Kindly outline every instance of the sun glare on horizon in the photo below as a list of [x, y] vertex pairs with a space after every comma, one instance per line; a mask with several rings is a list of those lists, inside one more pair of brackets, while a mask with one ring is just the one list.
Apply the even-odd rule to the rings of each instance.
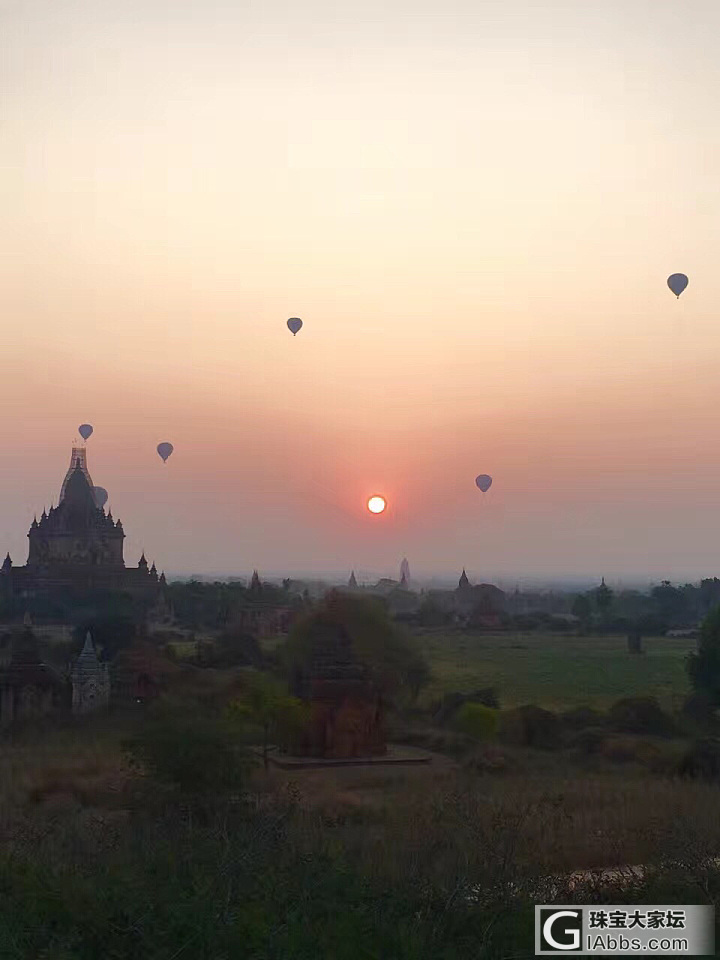
[[369, 511], [374, 514], [379, 514], [385, 511], [386, 507], [386, 500], [380, 496], [374, 496], [368, 499], [367, 506]]

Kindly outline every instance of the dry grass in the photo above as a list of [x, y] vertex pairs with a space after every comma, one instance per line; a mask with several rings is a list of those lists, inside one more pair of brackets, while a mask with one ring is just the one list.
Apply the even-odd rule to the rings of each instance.
[[111, 806], [113, 796], [118, 797], [129, 774], [121, 754], [120, 743], [131, 728], [131, 718], [115, 715], [111, 717], [96, 717], [59, 726], [47, 724], [16, 732], [12, 739], [0, 742], [0, 830], [4, 833], [28, 805], [59, 798], [86, 806]]
[[[629, 745], [629, 762], [619, 763], [596, 757], [583, 768], [566, 755], [526, 750], [507, 750], [508, 765], [498, 773], [484, 774], [437, 754], [429, 766], [341, 767], [322, 769], [255, 771], [250, 786], [259, 807], [282, 805], [290, 798], [297, 835], [304, 844], [332, 841], [372, 872], [412, 869], [448, 872], [459, 869], [486, 870], [488, 861], [512, 870], [539, 874], [656, 862], [683, 849], [699, 849], [708, 857], [720, 854], [720, 786], [662, 778], [636, 765], [637, 745]], [[129, 801], [132, 778], [122, 759], [120, 744], [133, 728], [132, 715], [95, 718], [63, 727], [32, 731], [0, 745], [0, 833], [4, 839], [48, 822], [72, 824], [73, 843], [90, 842], [95, 833], [107, 834], [107, 825]], [[617, 738], [612, 748], [622, 750], [630, 738]]]
[[272, 771], [255, 779], [259, 794], [269, 800], [289, 793], [295, 797], [307, 830], [310, 823], [352, 827], [362, 822], [373, 829], [363, 833], [356, 854], [367, 865], [382, 861], [384, 869], [405, 863], [408, 851], [446, 850], [447, 855], [478, 865], [486, 860], [489, 852], [511, 844], [514, 869], [541, 873], [610, 867], [631, 863], [656, 863], [694, 845], [712, 856], [720, 852], [720, 822], [717, 817], [720, 786], [658, 778], [639, 768], [623, 766], [587, 775], [554, 757], [551, 768], [544, 772], [541, 763], [497, 777], [472, 774], [444, 758], [425, 768], [335, 768], [328, 770]]

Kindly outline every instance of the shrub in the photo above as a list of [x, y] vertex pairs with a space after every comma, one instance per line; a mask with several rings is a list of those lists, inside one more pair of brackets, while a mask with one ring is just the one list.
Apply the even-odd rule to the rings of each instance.
[[258, 639], [252, 635], [231, 630], [225, 630], [218, 639], [215, 651], [215, 665], [219, 667], [250, 666], [263, 667], [263, 655]]
[[656, 745], [630, 737], [615, 736], [606, 739], [600, 746], [599, 753], [611, 761], [622, 763], [636, 763], [647, 765], [658, 755]]
[[672, 720], [662, 709], [657, 701], [653, 698], [638, 697], [625, 699], [616, 702], [609, 711], [610, 724], [619, 732], [651, 734], [661, 736], [672, 736], [675, 731], [675, 726]]
[[465, 703], [457, 712], [454, 719], [454, 723], [457, 729], [474, 740], [481, 741], [492, 739], [497, 733], [499, 725], [499, 712], [481, 703]]
[[261, 727], [263, 738], [262, 750], [264, 766], [268, 768], [268, 754], [271, 735], [275, 738], [282, 751], [292, 750], [300, 733], [307, 725], [311, 717], [311, 709], [307, 703], [288, 694], [284, 686], [266, 674], [247, 672], [243, 677], [244, 688], [240, 697], [229, 704], [226, 715], [231, 723], [249, 718]]
[[720, 740], [708, 738], [696, 741], [680, 760], [677, 772], [682, 777], [716, 780], [720, 777]]
[[603, 721], [603, 717], [601, 713], [589, 707], [584, 706], [575, 708], [562, 714], [561, 719], [564, 724], [573, 729], [596, 728], [600, 726]]
[[488, 773], [498, 773], [505, 772], [508, 768], [508, 764], [507, 757], [500, 751], [496, 748], [490, 747], [486, 747], [475, 752], [464, 762], [464, 766], [472, 772], [481, 774]]
[[496, 691], [493, 687], [479, 690], [469, 694], [465, 694], [454, 692], [445, 695], [440, 703], [433, 708], [435, 723], [442, 725], [448, 722], [465, 703], [477, 703], [498, 711], [500, 705]]
[[559, 746], [562, 740], [562, 731], [558, 717], [551, 712], [533, 705], [526, 705], [507, 712], [501, 719], [501, 734], [507, 742], [544, 749], [552, 749]]
[[607, 736], [606, 731], [598, 727], [587, 727], [573, 733], [570, 738], [568, 745], [584, 755], [593, 755], [601, 752], [602, 746]]
[[701, 691], [690, 694], [684, 699], [681, 710], [681, 714], [691, 720], [701, 722], [708, 722], [714, 713], [715, 707], [711, 699], [707, 693]]
[[190, 709], [187, 704], [160, 702], [151, 709], [141, 730], [135, 738], [123, 744], [123, 748], [133, 765], [143, 768], [157, 779], [172, 785], [187, 794], [204, 794], [238, 789], [243, 783], [248, 760], [239, 747], [232, 725], [220, 717]]

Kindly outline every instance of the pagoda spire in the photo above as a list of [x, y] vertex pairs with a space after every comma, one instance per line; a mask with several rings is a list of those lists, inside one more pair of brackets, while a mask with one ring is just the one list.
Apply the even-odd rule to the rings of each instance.
[[85, 658], [93, 658], [96, 656], [94, 644], [92, 638], [90, 630], [86, 631], [86, 636], [80, 657]]

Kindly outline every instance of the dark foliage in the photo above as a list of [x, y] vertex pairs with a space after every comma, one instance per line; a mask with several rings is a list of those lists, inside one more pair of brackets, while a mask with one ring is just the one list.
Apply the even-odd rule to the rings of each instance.
[[714, 781], [720, 779], [720, 740], [708, 738], [696, 741], [683, 757], [679, 765], [678, 772], [681, 777], [696, 778]]
[[689, 655], [688, 660], [688, 670], [694, 689], [705, 696], [714, 706], [720, 706], [720, 606], [713, 608], [702, 623], [697, 652]]
[[648, 697], [637, 697], [624, 699], [616, 702], [609, 711], [609, 721], [613, 729], [621, 732], [665, 736], [672, 736], [676, 731], [676, 727], [671, 717], [663, 711], [656, 699]]
[[434, 707], [434, 722], [441, 726], [449, 722], [461, 707], [466, 703], [477, 703], [498, 710], [500, 706], [496, 690], [492, 688], [485, 688], [468, 694], [458, 693], [450, 693], [445, 695], [440, 703]]
[[604, 720], [603, 714], [589, 707], [578, 707], [561, 714], [561, 721], [568, 727], [576, 730], [585, 728], [600, 727]]
[[285, 663], [296, 687], [302, 681], [317, 656], [327, 650], [332, 655], [335, 638], [342, 636], [348, 641], [353, 657], [364, 667], [373, 683], [386, 694], [398, 693], [404, 688], [413, 698], [429, 678], [429, 671], [423, 657], [414, 648], [411, 637], [389, 617], [386, 605], [379, 598], [359, 596], [332, 590], [318, 606], [295, 624], [283, 653]]
[[535, 705], [526, 705], [507, 712], [502, 716], [500, 732], [502, 737], [506, 742], [524, 746], [546, 749], [553, 749], [562, 745], [563, 739], [562, 727], [559, 718], [554, 714]]
[[138, 626], [134, 619], [128, 616], [118, 615], [105, 615], [82, 621], [73, 631], [73, 638], [78, 650], [82, 648], [87, 632], [91, 633], [95, 645], [101, 650], [102, 658], [106, 660], [112, 660], [117, 653], [131, 645], [138, 635]]
[[134, 764], [141, 767], [158, 779], [178, 788], [181, 792], [190, 795], [199, 795], [239, 789], [244, 781], [249, 760], [239, 747], [236, 728], [223, 717], [198, 709], [187, 703], [159, 702], [151, 708], [137, 736], [124, 744], [125, 751]]

